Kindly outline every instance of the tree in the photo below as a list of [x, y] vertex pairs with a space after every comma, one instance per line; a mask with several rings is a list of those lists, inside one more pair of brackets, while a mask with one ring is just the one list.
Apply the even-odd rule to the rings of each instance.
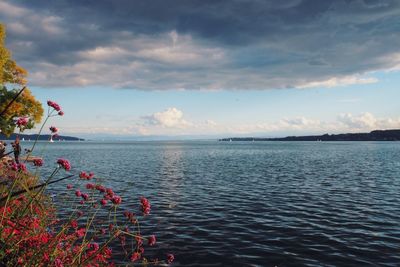
[[19, 117], [25, 117], [29, 118], [29, 122], [24, 129], [29, 129], [33, 128], [35, 123], [39, 123], [41, 121], [43, 113], [43, 108], [40, 102], [36, 100], [28, 88], [23, 89], [23, 92], [18, 96], [17, 96], [21, 89], [7, 89], [6, 85], [15, 86], [24, 86], [26, 82], [27, 71], [21, 67], [12, 59], [10, 51], [5, 46], [5, 29], [4, 25], [0, 24], [0, 112], [2, 112], [0, 119], [0, 132], [8, 136], [15, 131], [15, 119]]

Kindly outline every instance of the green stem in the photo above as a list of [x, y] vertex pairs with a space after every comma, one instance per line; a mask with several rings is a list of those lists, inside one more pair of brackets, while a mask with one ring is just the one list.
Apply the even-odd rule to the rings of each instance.
[[[7, 206], [8, 203], [12, 196], [8, 193], [7, 197], [5, 198], [7, 198], [5, 203], [3, 212], [2, 217], [0, 221], [0, 225], [2, 225], [6, 210]], [[18, 176], [16, 176], [13, 182], [11, 189], [10, 188], [9, 193], [10, 191], [11, 193], [14, 188], [17, 182], [18, 178]]]

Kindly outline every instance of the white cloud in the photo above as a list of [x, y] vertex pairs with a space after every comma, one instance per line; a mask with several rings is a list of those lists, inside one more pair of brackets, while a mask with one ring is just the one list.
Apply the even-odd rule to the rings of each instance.
[[[303, 116], [290, 118], [283, 118], [277, 121], [246, 124], [240, 124], [230, 125], [210, 120], [196, 122], [196, 121], [187, 122], [183, 118], [183, 112], [174, 108], [170, 108], [165, 111], [155, 113], [150, 116], [146, 116], [147, 125], [143, 126], [142, 130], [146, 129], [146, 135], [159, 134], [160, 131], [167, 134], [184, 135], [196, 134], [199, 135], [203, 134], [232, 135], [230, 134], [250, 135], [254, 134], [263, 135], [270, 135], [286, 133], [308, 134], [313, 133], [319, 134], [324, 133], [361, 132], [366, 132], [378, 129], [389, 129], [400, 128], [400, 118], [377, 118], [368, 112], [357, 115], [350, 114], [350, 113], [338, 115], [336, 119], [323, 121], [318, 119], [308, 118]], [[165, 130], [160, 130], [161, 126]]]
[[188, 127], [192, 125], [192, 124], [185, 120], [182, 111], [174, 107], [166, 109], [166, 110], [161, 112], [157, 112], [149, 116], [142, 117], [144, 118], [149, 125], [159, 126], [167, 128], [176, 128], [183, 129]]
[[394, 65], [386, 70], [386, 71], [391, 72], [396, 72], [400, 71], [400, 53], [395, 53], [389, 56], [383, 57], [381, 61], [384, 62], [392, 62], [392, 65]]
[[[106, 46], [100, 46], [79, 51], [73, 53], [72, 58], [80, 58], [75, 64], [59, 65], [55, 63], [43, 62], [36, 62], [34, 68], [30, 69], [30, 83], [46, 87], [88, 86], [95, 85], [111, 86], [115, 88], [127, 88], [157, 90], [172, 89], [189, 89], [193, 81], [199, 80], [199, 89], [211, 86], [208, 80], [201, 76], [202, 71], [220, 66], [226, 61], [223, 49], [201, 45], [194, 42], [189, 35], [180, 36], [169, 33], [153, 36], [136, 35], [120, 33], [124, 37], [117, 42]], [[191, 72], [197, 68], [199, 73]]]
[[374, 127], [376, 125], [377, 119], [370, 113], [365, 113], [358, 116], [354, 116], [349, 113], [345, 113], [347, 114], [342, 114], [338, 116], [338, 121], [342, 123], [346, 126], [350, 128], [357, 129], [361, 129]]
[[378, 79], [374, 77], [361, 77], [358, 75], [352, 75], [354, 76], [338, 77], [333, 77], [325, 80], [319, 81], [313, 81], [302, 84], [296, 87], [301, 89], [305, 88], [310, 88], [317, 87], [330, 88], [340, 86], [345, 86], [357, 84], [369, 84], [378, 82]]
[[212, 120], [190, 121], [185, 118], [184, 112], [174, 107], [172, 107], [163, 111], [154, 113], [150, 115], [137, 118], [128, 118], [122, 121], [120, 125], [113, 120], [112, 126], [106, 127], [97, 124], [94, 121], [91, 126], [83, 125], [76, 127], [65, 127], [61, 129], [65, 134], [109, 134], [121, 136], [132, 136], [171, 135], [175, 136], [184, 135], [216, 135], [223, 136], [242, 135], [275, 136], [313, 134], [336, 133], [359, 132], [367, 132], [379, 129], [400, 129], [400, 117], [396, 118], [381, 118], [367, 112], [355, 115], [350, 113], [340, 114], [333, 120], [321, 120], [302, 116], [290, 118], [285, 118], [275, 121], [261, 121], [263, 122], [228, 124]]
[[355, 116], [349, 113], [343, 114], [338, 115], [338, 122], [344, 125], [347, 129], [354, 130], [366, 130], [381, 129], [385, 129], [400, 128], [400, 118], [377, 118], [372, 114], [367, 112], [362, 114]]

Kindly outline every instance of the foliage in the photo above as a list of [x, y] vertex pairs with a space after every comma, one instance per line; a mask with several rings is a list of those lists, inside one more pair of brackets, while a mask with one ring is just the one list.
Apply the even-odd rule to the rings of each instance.
[[[2, 133], [8, 136], [15, 131], [15, 122], [17, 118], [21, 117], [25, 117], [29, 118], [28, 123], [24, 129], [29, 129], [33, 128], [35, 123], [39, 123], [42, 118], [44, 110], [41, 104], [31, 93], [29, 89], [25, 89], [22, 93], [5, 112], [0, 118], [0, 129]], [[12, 101], [18, 92], [15, 88], [14, 90], [9, 90], [4, 86], [0, 88], [0, 111], [4, 110], [8, 104]]]
[[17, 63], [11, 58], [11, 54], [9, 50], [5, 46], [5, 39], [6, 35], [5, 30], [5, 26], [0, 23], [0, 84], [3, 85], [8, 83], [13, 84], [25, 85], [26, 81], [27, 71], [23, 68], [17, 65]]
[[19, 91], [18, 89], [8, 90], [6, 85], [18, 85], [22, 86], [26, 84], [26, 80], [25, 79], [27, 74], [26, 70], [16, 64], [16, 62], [11, 58], [11, 54], [5, 46], [5, 27], [0, 24], [0, 113], [7, 107], [7, 105], [15, 99], [11, 106], [0, 116], [0, 132], [8, 136], [15, 131], [15, 120], [20, 117], [27, 117], [28, 121], [23, 130], [33, 128], [35, 123], [39, 123], [43, 115], [43, 109], [41, 103], [34, 98], [29, 89], [25, 88], [21, 95], [15, 98]]

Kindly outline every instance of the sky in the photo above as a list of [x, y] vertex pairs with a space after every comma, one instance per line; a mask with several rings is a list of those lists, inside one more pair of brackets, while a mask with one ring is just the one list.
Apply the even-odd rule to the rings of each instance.
[[400, 128], [400, 89], [400, 1], [394, 0], [289, 0], [285, 1], [259, 0], [248, 1], [242, 0], [221, 1], [215, 0], [150, 0], [144, 1], [130, 0], [110, 1], [100, 0], [16, 1], [0, 0], [0, 22], [7, 26], [7, 46], [12, 52], [14, 59], [29, 72], [28, 84], [34, 95], [45, 104], [48, 99], [58, 102], [66, 114], [52, 119], [50, 123], [60, 128], [60, 134], [94, 138], [155, 138], [159, 137], [198, 138], [233, 136], [276, 136], [352, 132]]

